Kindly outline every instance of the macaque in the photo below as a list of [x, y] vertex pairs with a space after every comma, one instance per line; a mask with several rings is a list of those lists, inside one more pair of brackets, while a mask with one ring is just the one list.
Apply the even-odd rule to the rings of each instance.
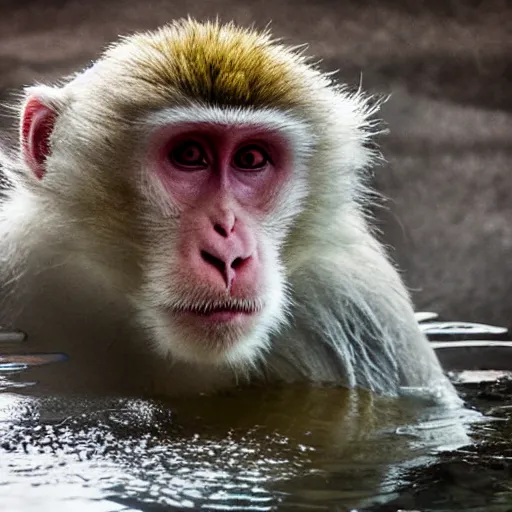
[[68, 389], [87, 389], [100, 381], [149, 393], [171, 394], [208, 392], [243, 384], [306, 382], [364, 388], [390, 397], [411, 389], [427, 390], [436, 398], [456, 396], [425, 336], [419, 330], [405, 286], [370, 227], [367, 211], [371, 203], [366, 172], [380, 157], [372, 141], [380, 126], [375, 118], [379, 105], [360, 91], [351, 93], [309, 62], [302, 52], [273, 40], [269, 33], [217, 23], [200, 23], [190, 19], [173, 23], [156, 31], [132, 35], [111, 46], [93, 66], [54, 87], [40, 85], [27, 88], [21, 107], [19, 151], [3, 156], [3, 170], [10, 183], [1, 207], [2, 306], [0, 323], [28, 332], [27, 349], [68, 353], [66, 380]]

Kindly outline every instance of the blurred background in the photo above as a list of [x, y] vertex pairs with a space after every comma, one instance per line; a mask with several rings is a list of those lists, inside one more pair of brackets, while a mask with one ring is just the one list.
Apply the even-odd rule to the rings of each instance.
[[[262, 28], [270, 21], [274, 35], [291, 44], [310, 43], [309, 53], [321, 59], [324, 70], [339, 70], [338, 79], [354, 86], [361, 82], [368, 91], [392, 95], [382, 111], [392, 133], [381, 140], [388, 163], [375, 171], [375, 187], [388, 199], [384, 208], [378, 208], [376, 221], [391, 254], [402, 270], [418, 309], [439, 311], [443, 318], [501, 324], [512, 328], [512, 1], [506, 0], [194, 0], [150, 1], [124, 0], [0, 0], [0, 102], [10, 101], [23, 85], [39, 82], [51, 82], [95, 60], [104, 45], [122, 34], [155, 27], [186, 14], [201, 19], [216, 17]], [[15, 122], [3, 108], [0, 120], [0, 140], [15, 136]]]

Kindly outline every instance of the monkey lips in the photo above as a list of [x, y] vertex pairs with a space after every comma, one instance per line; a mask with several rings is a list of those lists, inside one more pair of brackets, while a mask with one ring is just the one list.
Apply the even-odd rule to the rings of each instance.
[[211, 364], [218, 364], [226, 361], [235, 362], [241, 362], [251, 359], [254, 352], [261, 345], [255, 335], [258, 331], [258, 327], [267, 315], [266, 311], [268, 307], [261, 298], [253, 299], [225, 298], [221, 300], [203, 300], [187, 301], [174, 305], [161, 306], [159, 317], [154, 317], [153, 326], [160, 326], [156, 329], [158, 349], [185, 361], [194, 361]]
[[219, 327], [231, 325], [237, 325], [241, 327], [252, 322], [257, 314], [261, 311], [263, 306], [259, 301], [253, 300], [232, 299], [228, 301], [198, 304], [192, 304], [167, 309], [169, 315], [177, 319], [181, 319], [186, 322], [190, 322], [198, 325], [202, 324], [206, 325]]

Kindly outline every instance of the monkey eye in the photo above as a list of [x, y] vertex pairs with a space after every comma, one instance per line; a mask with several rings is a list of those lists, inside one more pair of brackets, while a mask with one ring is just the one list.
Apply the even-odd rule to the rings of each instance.
[[257, 145], [251, 145], [240, 148], [234, 155], [233, 162], [234, 166], [241, 170], [259, 170], [264, 168], [270, 161], [270, 159], [266, 151]]
[[171, 150], [168, 155], [172, 163], [179, 167], [190, 170], [203, 169], [207, 166], [206, 156], [204, 151], [200, 144], [194, 141], [186, 141]]

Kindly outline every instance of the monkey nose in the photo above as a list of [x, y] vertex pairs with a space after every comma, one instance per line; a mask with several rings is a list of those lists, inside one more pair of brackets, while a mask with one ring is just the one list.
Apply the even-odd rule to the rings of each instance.
[[250, 261], [251, 257], [244, 257], [227, 258], [227, 261], [215, 256], [207, 251], [201, 249], [201, 258], [210, 268], [215, 269], [221, 274], [225, 282], [227, 289], [229, 290], [237, 272]]

